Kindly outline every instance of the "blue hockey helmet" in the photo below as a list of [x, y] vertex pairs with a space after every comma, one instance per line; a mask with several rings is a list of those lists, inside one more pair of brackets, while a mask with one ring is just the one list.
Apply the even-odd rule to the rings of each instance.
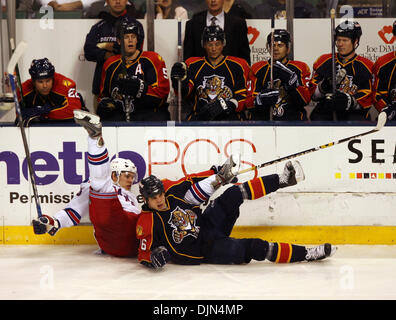
[[139, 190], [142, 196], [146, 199], [150, 198], [148, 197], [153, 197], [162, 193], [165, 192], [164, 187], [162, 181], [153, 175], [151, 175], [147, 177], [143, 179], [142, 179], [139, 185]]
[[123, 36], [123, 35], [131, 33], [135, 34], [137, 38], [137, 43], [136, 47], [139, 49], [142, 49], [144, 38], [144, 31], [136, 20], [131, 18], [127, 16], [125, 16], [122, 20], [121, 19], [117, 28], [116, 36], [120, 41]]
[[360, 41], [360, 37], [362, 36], [362, 29], [359, 23], [355, 21], [350, 21], [346, 20], [348, 21], [343, 22], [336, 27], [335, 32], [335, 38], [337, 38], [337, 36], [341, 36], [350, 38], [354, 43], [356, 39], [357, 40]]
[[218, 40], [223, 42], [224, 46], [226, 45], [226, 39], [224, 30], [219, 26], [217, 25], [209, 25], [211, 26], [206, 26], [203, 31], [201, 39], [201, 46], [203, 47], [206, 42], [212, 41], [216, 41]]
[[[285, 43], [288, 48], [290, 46], [291, 38], [290, 34], [287, 30], [283, 29], [275, 29], [274, 32], [274, 42], [278, 42], [279, 41]], [[269, 33], [267, 37], [267, 46], [270, 46], [271, 42], [271, 37], [272, 33]]]
[[35, 59], [33, 60], [29, 69], [29, 73], [31, 76], [32, 80], [42, 79], [47, 78], [51, 78], [53, 77], [55, 72], [55, 68], [50, 61], [46, 58], [41, 58], [43, 59]]

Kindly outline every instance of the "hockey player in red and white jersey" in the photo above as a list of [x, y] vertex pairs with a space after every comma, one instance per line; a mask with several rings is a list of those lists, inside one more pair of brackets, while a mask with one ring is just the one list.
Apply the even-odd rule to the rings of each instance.
[[[375, 78], [373, 92], [373, 103], [376, 108], [379, 112], [383, 111], [386, 112], [388, 120], [396, 120], [396, 52], [395, 50], [378, 58], [374, 65], [373, 69], [373, 73]], [[393, 24], [393, 34], [396, 39], [396, 19]]]
[[21, 107], [22, 116], [27, 125], [30, 121], [41, 122], [68, 121], [73, 121], [73, 110], [84, 109], [84, 103], [82, 97], [77, 91], [76, 84], [72, 79], [68, 78], [61, 74], [55, 72], [55, 66], [46, 58], [41, 59], [34, 59], [31, 64], [29, 71], [31, 78], [22, 84], [23, 100]]
[[[252, 120], [269, 120], [272, 112], [272, 117], [274, 121], [280, 121], [284, 120], [289, 121], [307, 120], [305, 106], [310, 102], [310, 93], [308, 87], [308, 83], [310, 76], [310, 70], [307, 64], [301, 61], [289, 60], [291, 38], [289, 32], [283, 29], [274, 29], [273, 68], [273, 76], [271, 80], [271, 61], [259, 61], [252, 66], [251, 78], [252, 92], [248, 97], [246, 101], [246, 108], [250, 111]], [[271, 32], [267, 37], [267, 48], [271, 50]]]
[[89, 181], [82, 184], [80, 191], [65, 209], [58, 212], [52, 217], [45, 215], [33, 221], [34, 230], [37, 235], [47, 232], [53, 236], [61, 228], [78, 224], [81, 218], [89, 212], [89, 216], [94, 228], [95, 239], [103, 252], [116, 256], [137, 256], [137, 242], [135, 232], [136, 224], [140, 209], [136, 197], [130, 190], [133, 183], [137, 181], [137, 173], [135, 165], [129, 159], [115, 158], [111, 163], [101, 133], [101, 124], [98, 116], [78, 109], [74, 114], [75, 121], [83, 126], [89, 132], [88, 143], [88, 162], [90, 174]]

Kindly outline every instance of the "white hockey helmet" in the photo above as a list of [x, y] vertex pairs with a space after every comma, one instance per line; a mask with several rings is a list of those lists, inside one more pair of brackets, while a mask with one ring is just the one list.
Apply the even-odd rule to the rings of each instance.
[[135, 165], [131, 160], [122, 158], [114, 158], [111, 162], [110, 164], [111, 172], [116, 172], [118, 178], [122, 172], [130, 172], [134, 173], [135, 177], [133, 182], [137, 182], [138, 177], [137, 176], [137, 169]]

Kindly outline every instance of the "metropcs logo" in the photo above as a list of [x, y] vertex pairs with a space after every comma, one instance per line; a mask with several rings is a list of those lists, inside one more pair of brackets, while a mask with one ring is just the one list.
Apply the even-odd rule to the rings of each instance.
[[[76, 142], [70, 142], [64, 141], [62, 145], [62, 151], [58, 152], [57, 157], [53, 154], [46, 151], [35, 151], [31, 153], [31, 157], [37, 185], [47, 185], [56, 181], [60, 175], [61, 171], [61, 164], [63, 164], [63, 173], [64, 181], [68, 184], [77, 185], [89, 177], [89, 171], [87, 159], [88, 152], [80, 152], [76, 150]], [[7, 174], [7, 184], [12, 185], [17, 185], [21, 183], [21, 172], [20, 168], [22, 168], [22, 173], [25, 179], [28, 180], [28, 175], [27, 160], [25, 159], [21, 162], [17, 154], [11, 151], [0, 152], [0, 164], [5, 162]], [[118, 156], [123, 158], [130, 159], [137, 166], [138, 180], [142, 179], [146, 172], [146, 163], [142, 156], [136, 152], [127, 150], [118, 152]], [[85, 165], [84, 170], [84, 175], [77, 173], [78, 162], [83, 160]], [[109, 159], [115, 158], [115, 154], [114, 156]]]
[[380, 37], [385, 44], [393, 44], [396, 40], [396, 38], [393, 34], [393, 26], [389, 25], [390, 26], [385, 26], [380, 30], [378, 32], [379, 37]]

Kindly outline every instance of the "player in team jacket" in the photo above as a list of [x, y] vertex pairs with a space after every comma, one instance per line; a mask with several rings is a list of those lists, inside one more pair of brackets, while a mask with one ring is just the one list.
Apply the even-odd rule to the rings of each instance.
[[224, 56], [222, 52], [226, 42], [224, 31], [218, 26], [209, 26], [204, 29], [202, 36], [202, 45], [206, 52], [206, 57], [193, 57], [188, 59], [184, 62], [176, 62], [172, 68], [171, 73], [172, 85], [176, 93], [178, 90], [178, 80], [181, 80], [183, 98], [192, 102], [193, 108], [192, 112], [188, 115], [187, 119], [192, 121], [197, 120], [240, 120], [242, 116], [241, 112], [244, 108], [247, 92], [246, 88], [248, 64], [244, 59], [230, 56]]
[[[252, 67], [251, 81], [252, 85], [252, 94], [247, 100], [246, 107], [251, 113], [251, 120], [269, 120], [271, 109], [274, 121], [286, 120], [306, 120], [307, 118], [305, 107], [310, 101], [310, 93], [307, 85], [310, 77], [310, 69], [306, 63], [299, 61], [293, 61], [288, 59], [288, 55], [290, 51], [290, 35], [285, 29], [274, 29], [274, 43], [273, 56], [274, 60], [273, 77], [273, 83], [271, 83], [271, 61], [262, 61], [255, 63]], [[271, 32], [267, 38], [267, 48], [271, 50]]]
[[31, 78], [22, 84], [23, 102], [21, 110], [24, 121], [27, 125], [31, 121], [45, 122], [64, 121], [73, 120], [73, 110], [83, 108], [84, 103], [81, 96], [77, 91], [75, 82], [61, 74], [55, 72], [55, 68], [47, 58], [41, 59], [34, 59], [31, 64], [29, 71]]
[[[384, 111], [387, 113], [388, 120], [396, 120], [396, 51], [393, 51], [377, 59], [375, 63], [373, 68], [373, 72], [375, 79], [373, 91], [374, 105], [379, 112]], [[396, 19], [393, 24], [393, 34], [396, 38]]]
[[337, 49], [336, 62], [336, 87], [335, 94], [333, 93], [332, 78], [332, 54], [325, 54], [319, 57], [314, 64], [313, 71], [313, 75], [310, 84], [310, 88], [312, 95], [312, 100], [317, 101], [317, 105], [313, 110], [310, 116], [310, 120], [336, 120], [340, 121], [357, 120], [364, 120], [369, 118], [368, 112], [372, 102], [372, 71], [373, 63], [369, 60], [356, 54], [355, 51], [358, 46], [362, 32], [359, 23], [346, 21], [335, 28], [335, 40]]
[[105, 62], [102, 73], [100, 97], [97, 113], [103, 120], [124, 121], [129, 119], [133, 121], [164, 121], [169, 120], [170, 116], [168, 110], [168, 106], [167, 99], [170, 89], [165, 62], [159, 54], [151, 51], [140, 51], [139, 49], [143, 40], [143, 36], [138, 25], [126, 17], [118, 31], [117, 35], [119, 42], [124, 41], [125, 52], [125, 56], [120, 55], [116, 55], [110, 58]]
[[234, 157], [230, 157], [216, 174], [208, 176], [208, 172], [195, 175], [188, 176], [177, 181], [161, 180], [152, 175], [142, 180], [140, 186], [140, 191], [145, 201], [137, 225], [137, 236], [140, 241], [138, 259], [145, 266], [156, 269], [162, 267], [170, 260], [175, 264], [192, 265], [203, 263], [228, 264], [239, 264], [248, 263], [253, 259], [261, 261], [267, 259], [273, 262], [290, 262], [318, 260], [329, 256], [337, 249], [329, 244], [321, 245], [313, 248], [285, 243], [273, 243], [256, 238], [238, 239], [230, 237], [231, 232], [236, 221], [239, 216], [239, 207], [246, 199], [257, 199], [281, 188], [297, 184], [296, 167], [303, 175], [301, 167], [297, 164], [287, 163], [282, 174], [275, 174], [253, 179], [238, 186], [232, 186], [208, 205], [203, 213], [199, 205], [208, 199], [220, 185], [225, 185], [234, 179], [239, 166]]

